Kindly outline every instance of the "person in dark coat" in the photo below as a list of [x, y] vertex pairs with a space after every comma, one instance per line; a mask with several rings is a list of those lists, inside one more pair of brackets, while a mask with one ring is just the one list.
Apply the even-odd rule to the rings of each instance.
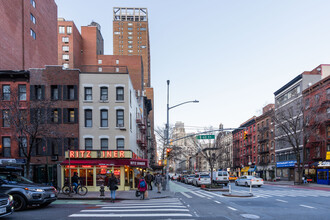
[[76, 192], [77, 194], [77, 189], [79, 184], [79, 180], [78, 173], [76, 172], [74, 172], [74, 174], [71, 178], [71, 183], [74, 187], [75, 194]]
[[138, 189], [140, 192], [141, 198], [139, 198], [144, 200], [145, 198], [145, 192], [147, 189], [147, 184], [143, 176], [142, 176], [140, 180], [139, 179]]
[[108, 181], [108, 186], [110, 190], [111, 194], [110, 193], [111, 198], [111, 202], [113, 202], [114, 204], [115, 200], [115, 196], [116, 190], [119, 188], [117, 187], [118, 181], [116, 177], [115, 177], [113, 173], [111, 173], [111, 176]]
[[146, 181], [148, 185], [148, 189], [151, 190], [152, 190], [152, 182], [153, 178], [151, 174], [148, 172], [147, 173], [147, 174], [145, 178]]

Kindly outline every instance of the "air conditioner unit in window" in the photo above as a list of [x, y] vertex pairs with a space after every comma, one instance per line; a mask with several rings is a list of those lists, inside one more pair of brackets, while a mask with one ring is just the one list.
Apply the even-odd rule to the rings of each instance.
[[58, 160], [58, 156], [57, 155], [55, 156], [51, 156], [51, 160], [53, 161], [57, 161]]

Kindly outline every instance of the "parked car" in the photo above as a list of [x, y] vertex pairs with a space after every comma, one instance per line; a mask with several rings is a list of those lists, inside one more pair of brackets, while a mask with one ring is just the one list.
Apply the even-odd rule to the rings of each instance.
[[14, 211], [14, 201], [12, 196], [7, 194], [0, 193], [0, 217], [6, 216], [12, 214]]
[[180, 175], [174, 174], [176, 175], [173, 175], [171, 179], [173, 180], [177, 180], [179, 176]]
[[186, 178], [188, 175], [184, 174], [186, 175], [182, 175], [180, 181], [184, 183]]
[[192, 184], [192, 182], [195, 176], [193, 173], [192, 175], [188, 175], [185, 179], [185, 183], [188, 184]]
[[11, 167], [5, 166], [7, 167], [0, 167], [0, 193], [4, 193], [12, 196], [14, 201], [14, 207], [15, 211], [23, 210], [29, 205], [38, 205], [44, 207], [57, 200], [57, 192], [55, 188], [51, 186], [41, 185], [43, 184], [37, 184], [21, 176], [16, 172], [21, 169], [16, 167]]
[[237, 176], [231, 175], [229, 177], [229, 181], [235, 181], [237, 178]]
[[196, 174], [192, 182], [193, 185], [197, 186], [206, 185], [210, 185], [211, 183], [211, 179], [209, 173], [200, 173]]
[[212, 182], [216, 184], [225, 184], [223, 185], [227, 186], [229, 182], [229, 175], [227, 171], [214, 171], [213, 174], [212, 178], [213, 178]]
[[236, 186], [240, 185], [247, 186], [251, 186], [249, 185], [261, 187], [263, 184], [263, 180], [262, 178], [258, 178], [254, 176], [242, 176], [240, 177], [235, 180], [235, 184]]

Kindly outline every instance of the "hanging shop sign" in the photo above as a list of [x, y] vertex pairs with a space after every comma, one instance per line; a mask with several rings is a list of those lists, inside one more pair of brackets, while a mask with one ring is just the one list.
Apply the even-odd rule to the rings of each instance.
[[72, 159], [87, 159], [92, 158], [107, 159], [111, 158], [112, 159], [128, 159], [132, 158], [132, 152], [127, 150], [117, 151], [118, 150], [100, 151], [86, 151], [80, 150], [82, 151], [66, 151], [65, 153], [65, 157], [68, 158], [70, 157]]
[[290, 161], [278, 162], [276, 163], [278, 168], [283, 167], [294, 167], [297, 162], [296, 160], [292, 160]]
[[330, 151], [327, 151], [326, 154], [326, 160], [330, 160]]
[[319, 161], [318, 166], [319, 167], [330, 167], [330, 161]]

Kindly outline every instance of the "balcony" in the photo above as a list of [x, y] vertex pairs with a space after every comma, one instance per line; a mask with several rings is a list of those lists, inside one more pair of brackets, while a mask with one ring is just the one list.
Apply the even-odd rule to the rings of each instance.
[[269, 138], [265, 137], [267, 138], [262, 138], [258, 139], [258, 143], [262, 143], [270, 141], [269, 140]]

